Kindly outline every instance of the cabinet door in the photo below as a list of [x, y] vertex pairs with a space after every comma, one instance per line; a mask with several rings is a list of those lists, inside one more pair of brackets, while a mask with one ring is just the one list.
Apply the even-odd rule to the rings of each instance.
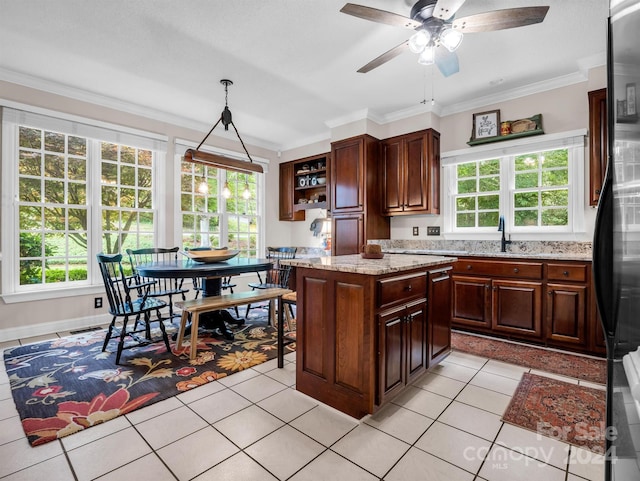
[[427, 133], [421, 133], [421, 134], [405, 136], [404, 143], [404, 160], [403, 165], [404, 169], [403, 210], [407, 212], [427, 211], [429, 207], [428, 202], [428, 193], [429, 187], [428, 178], [427, 139]]
[[[491, 329], [491, 279], [483, 277], [471, 277], [454, 275], [452, 278], [452, 319], [453, 323], [468, 327], [487, 329]], [[428, 298], [431, 303], [432, 297]]]
[[428, 133], [427, 144], [428, 166], [429, 171], [428, 174], [428, 204], [427, 209], [430, 214], [440, 214], [440, 176], [441, 170], [440, 166], [441, 162], [440, 157], [440, 135], [437, 131], [430, 129]]
[[356, 138], [338, 142], [332, 144], [331, 163], [331, 209], [333, 214], [361, 211], [364, 209], [364, 139]]
[[451, 348], [451, 320], [452, 314], [451, 304], [452, 280], [449, 274], [450, 270], [435, 270], [429, 272], [429, 286], [427, 299], [428, 305], [428, 314], [427, 318], [428, 334], [427, 344], [429, 349], [428, 354], [428, 367], [438, 362], [450, 352]]
[[427, 336], [426, 330], [427, 326], [427, 305], [423, 299], [417, 303], [407, 306], [406, 319], [406, 334], [407, 342], [406, 367], [406, 376], [405, 383], [409, 383], [422, 374], [427, 366], [427, 358], [428, 352], [425, 340]]
[[587, 313], [587, 289], [586, 285], [547, 284], [546, 316], [546, 327], [548, 340], [564, 343], [576, 344], [584, 347], [585, 340]]
[[542, 336], [541, 308], [542, 304], [542, 282], [530, 282], [499, 280], [493, 280], [492, 285], [492, 326], [494, 330], [520, 337], [540, 340]]
[[385, 401], [385, 398], [400, 390], [405, 385], [405, 371], [404, 366], [406, 353], [405, 324], [406, 309], [404, 307], [379, 315], [378, 318], [378, 364], [379, 368], [378, 385], [378, 395], [377, 404], [380, 405]]
[[383, 214], [389, 214], [402, 212], [404, 203], [403, 182], [403, 167], [402, 162], [403, 144], [402, 139], [398, 137], [386, 140], [382, 144], [382, 162]]
[[332, 220], [332, 255], [338, 256], [339, 255], [356, 254], [360, 252], [364, 241], [364, 214], [355, 214], [353, 215], [340, 215], [342, 216], [333, 215]]
[[590, 172], [589, 183], [590, 187], [589, 198], [589, 204], [593, 206], [597, 205], [606, 170], [608, 141], [607, 140], [607, 93], [606, 89], [600, 89], [588, 93], [589, 107], [589, 160]]
[[305, 215], [304, 211], [294, 211], [294, 201], [295, 184], [294, 186], [295, 176], [294, 167], [293, 163], [288, 162], [280, 164], [279, 173], [280, 192], [279, 193], [279, 221], [296, 221], [305, 220]]

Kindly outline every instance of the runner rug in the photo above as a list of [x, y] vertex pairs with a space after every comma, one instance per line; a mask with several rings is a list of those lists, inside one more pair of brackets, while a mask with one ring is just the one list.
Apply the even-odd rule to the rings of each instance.
[[[275, 358], [277, 354], [277, 334], [275, 328], [252, 322], [236, 329], [234, 342], [200, 333], [197, 358], [190, 362], [188, 340], [179, 353], [175, 349], [175, 344], [171, 342], [172, 352], [167, 354], [165, 345], [161, 342], [123, 351], [120, 365], [115, 365], [116, 341], [110, 342], [106, 352], [102, 352], [105, 330], [100, 330], [28, 345], [5, 349], [4, 359], [14, 401], [28, 439], [32, 446], [39, 445], [75, 433], [138, 409]], [[285, 346], [285, 352], [295, 350], [295, 343]]]
[[599, 454], [605, 454], [606, 419], [606, 391], [569, 383], [528, 373], [524, 373], [513, 397], [503, 416], [503, 421], [554, 439], [588, 449]]
[[606, 360], [545, 349], [514, 342], [508, 342], [485, 337], [466, 334], [453, 331], [452, 336], [452, 348], [456, 350], [517, 365], [588, 381], [602, 384], [606, 384]]

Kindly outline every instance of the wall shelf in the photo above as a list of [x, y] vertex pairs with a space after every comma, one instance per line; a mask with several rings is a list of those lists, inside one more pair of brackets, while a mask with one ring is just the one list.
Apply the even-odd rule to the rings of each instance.
[[538, 129], [519, 133], [515, 133], [487, 138], [474, 140], [470, 140], [467, 144], [471, 146], [484, 144], [507, 140], [509, 140], [537, 135], [544, 134], [544, 131], [541, 129]]

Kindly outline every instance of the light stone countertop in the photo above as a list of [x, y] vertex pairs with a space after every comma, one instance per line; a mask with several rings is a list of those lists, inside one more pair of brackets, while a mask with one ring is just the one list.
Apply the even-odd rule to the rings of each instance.
[[564, 253], [537, 253], [489, 252], [473, 252], [456, 250], [436, 249], [418, 249], [396, 248], [383, 248], [383, 252], [390, 254], [404, 254], [415, 255], [444, 256], [483, 257], [501, 259], [537, 259], [585, 261], [592, 261], [592, 256], [587, 254], [570, 252]]
[[382, 259], [364, 259], [358, 254], [352, 255], [332, 256], [309, 258], [297, 258], [279, 261], [285, 265], [291, 265], [296, 267], [317, 269], [351, 273], [370, 275], [379, 275], [421, 268], [425, 268], [453, 263], [457, 260], [455, 257], [449, 257], [430, 255], [423, 255], [385, 254]]

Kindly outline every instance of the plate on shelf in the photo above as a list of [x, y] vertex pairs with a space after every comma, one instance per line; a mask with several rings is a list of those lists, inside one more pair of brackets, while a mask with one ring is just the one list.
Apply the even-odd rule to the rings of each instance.
[[367, 259], [381, 259], [384, 257], [384, 253], [368, 253], [362, 252], [361, 255], [362, 258]]
[[213, 249], [209, 250], [185, 251], [182, 253], [191, 259], [197, 262], [210, 263], [223, 262], [232, 258], [238, 255], [239, 251], [235, 250], [223, 249]]

